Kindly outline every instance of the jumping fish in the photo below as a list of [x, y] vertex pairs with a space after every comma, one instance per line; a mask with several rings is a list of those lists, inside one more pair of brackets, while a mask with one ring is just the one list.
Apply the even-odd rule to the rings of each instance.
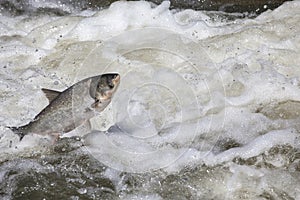
[[30, 133], [42, 135], [49, 135], [53, 136], [57, 139], [60, 134], [69, 132], [81, 125], [94, 116], [98, 112], [102, 112], [109, 104], [120, 83], [120, 75], [116, 73], [112, 73], [108, 74], [104, 74], [84, 79], [61, 92], [47, 89], [42, 89], [49, 101], [49, 105], [42, 110], [29, 124], [19, 127], [7, 127], [20, 136], [20, 141], [26, 135]]

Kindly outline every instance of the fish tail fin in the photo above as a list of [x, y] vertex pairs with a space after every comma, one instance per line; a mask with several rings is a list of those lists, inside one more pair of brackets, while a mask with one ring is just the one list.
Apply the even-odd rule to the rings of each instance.
[[26, 134], [24, 131], [23, 129], [22, 131], [22, 127], [6, 127], [8, 128], [20, 137], [20, 141], [23, 139]]

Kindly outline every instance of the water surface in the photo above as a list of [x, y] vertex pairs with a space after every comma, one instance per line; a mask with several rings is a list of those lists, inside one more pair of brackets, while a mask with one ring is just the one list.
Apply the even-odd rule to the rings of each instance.
[[[157, 6], [147, 2], [116, 2], [106, 9], [99, 11], [72, 11], [70, 15], [46, 12], [13, 16], [7, 13], [0, 16], [0, 89], [1, 93], [0, 138], [0, 194], [2, 199], [288, 199], [300, 199], [299, 115], [300, 109], [299, 71], [300, 29], [300, 0], [284, 4], [273, 11], [267, 11], [254, 18], [245, 14], [226, 14], [222, 12], [194, 11], [189, 9], [180, 11], [171, 9], [168, 1]], [[111, 104], [102, 114], [92, 119], [92, 132], [79, 129], [67, 135], [54, 145], [49, 144], [48, 139], [35, 135], [28, 135], [21, 142], [6, 126], [19, 126], [30, 122], [39, 111], [49, 103], [40, 88], [62, 90], [85, 78], [106, 72], [119, 72], [122, 78], [120, 86]], [[70, 9], [65, 6], [62, 11]]]

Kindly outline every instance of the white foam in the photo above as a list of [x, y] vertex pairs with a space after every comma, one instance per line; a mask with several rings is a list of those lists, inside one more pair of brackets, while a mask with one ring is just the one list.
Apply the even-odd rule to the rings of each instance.
[[163, 198], [157, 194], [137, 194], [133, 195], [128, 195], [122, 196], [122, 199], [135, 200], [143, 199], [148, 200], [162, 200]]
[[[87, 150], [100, 161], [118, 170], [141, 172], [162, 169], [169, 173], [179, 171], [187, 166], [192, 167], [202, 164], [213, 166], [230, 165], [231, 174], [238, 174], [227, 182], [231, 192], [228, 198], [235, 198], [235, 193], [248, 185], [242, 182], [243, 177], [257, 177], [262, 180], [263, 170], [256, 170], [248, 166], [242, 167], [229, 164], [236, 158], [246, 159], [258, 156], [278, 145], [288, 145], [295, 149], [299, 148], [299, 131], [297, 107], [288, 107], [287, 101], [300, 102], [299, 81], [300, 17], [299, 13], [300, 1], [294, 1], [286, 3], [274, 11], [268, 11], [254, 19], [240, 19], [232, 21], [213, 19], [205, 12], [188, 10], [176, 11], [170, 9], [170, 2], [165, 1], [157, 7], [145, 1], [131, 2], [121, 1], [113, 3], [108, 9], [96, 12], [81, 12], [77, 15], [57, 17], [49, 16], [34, 17], [24, 16], [12, 18], [0, 16], [1, 53], [0, 70], [1, 114], [0, 118], [2, 125], [13, 126], [28, 123], [47, 103], [38, 87], [44, 87], [61, 90], [86, 77], [107, 72], [117, 72], [121, 74], [121, 84], [111, 104], [100, 116], [93, 119], [93, 128], [97, 130], [87, 135], [85, 139]], [[0, 148], [4, 159], [10, 159], [10, 155], [21, 156], [22, 152], [8, 148], [11, 139], [21, 149], [39, 150], [39, 138], [26, 136], [21, 143], [17, 143], [17, 137], [3, 128]], [[270, 161], [277, 169], [284, 166], [285, 155], [279, 155], [277, 160]], [[158, 195], [149, 192], [149, 195], [124, 196], [124, 198], [138, 198], [161, 199]], [[225, 140], [233, 141], [237, 146], [226, 150], [219, 146]], [[117, 184], [119, 174], [110, 175], [107, 171], [107, 176]], [[278, 105], [287, 105], [287, 108], [278, 108]], [[264, 179], [261, 183], [271, 184]], [[105, 132], [112, 125], [116, 126]], [[262, 111], [265, 107], [269, 112]], [[216, 152], [214, 148], [222, 149]]]

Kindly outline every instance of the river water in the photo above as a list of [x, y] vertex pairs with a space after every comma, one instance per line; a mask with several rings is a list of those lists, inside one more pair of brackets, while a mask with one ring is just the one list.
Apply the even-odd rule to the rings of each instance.
[[[49, 4], [47, 12], [26, 12], [16, 15], [3, 11], [0, 17], [0, 89], [1, 93], [0, 138], [0, 199], [195, 199], [300, 199], [300, 87], [300, 1], [286, 2], [274, 11], [269, 10], [257, 16], [245, 14], [229, 14], [214, 11], [170, 10], [170, 3], [166, 1], [159, 5], [143, 2], [122, 2], [114, 2], [109, 8], [100, 11], [84, 10], [73, 10], [65, 5]], [[85, 78], [107, 72], [118, 72], [121, 76], [121, 84], [111, 103], [105, 111], [91, 120], [92, 130], [80, 128], [63, 136], [57, 143], [53, 144], [46, 138], [36, 135], [26, 135], [22, 141], [5, 126], [20, 126], [28, 123], [49, 103], [40, 88], [48, 88], [60, 91]], [[40, 2], [32, 0], [33, 7]]]

